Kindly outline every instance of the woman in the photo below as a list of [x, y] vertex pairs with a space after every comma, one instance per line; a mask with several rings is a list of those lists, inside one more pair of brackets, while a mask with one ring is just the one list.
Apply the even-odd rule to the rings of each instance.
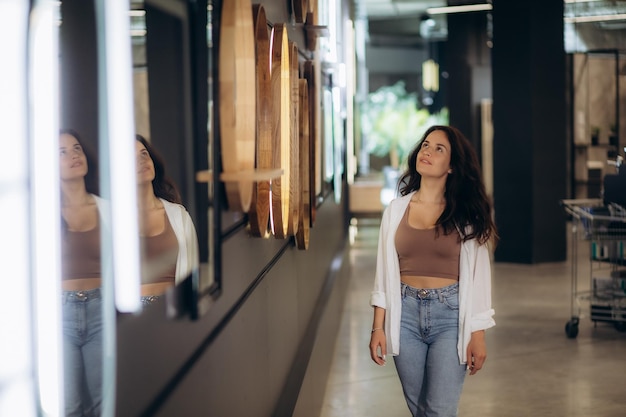
[[180, 201], [180, 197], [174, 183], [166, 176], [164, 162], [144, 137], [136, 134], [137, 182], [138, 194], [140, 238], [145, 264], [142, 276], [141, 296], [145, 305], [156, 300], [169, 288], [182, 281], [198, 268], [198, 246], [196, 233], [191, 217]]
[[372, 361], [383, 366], [387, 352], [393, 356], [407, 404], [413, 416], [456, 416], [466, 371], [473, 375], [482, 368], [486, 357], [485, 330], [495, 325], [491, 303], [491, 269], [488, 242], [497, 240], [496, 228], [491, 216], [491, 207], [482, 182], [478, 158], [470, 143], [458, 129], [447, 126], [431, 126], [408, 157], [408, 167], [399, 182], [400, 197], [393, 200], [383, 214], [380, 232], [375, 282], [370, 303], [375, 309], [369, 349]]
[[62, 289], [65, 378], [65, 416], [95, 416], [100, 414], [102, 395], [102, 302], [100, 289], [101, 285], [101, 255], [100, 244], [102, 200], [96, 196], [98, 184], [96, 174], [95, 161], [85, 153], [79, 134], [70, 130], [62, 130], [59, 137], [61, 210], [62, 216]]

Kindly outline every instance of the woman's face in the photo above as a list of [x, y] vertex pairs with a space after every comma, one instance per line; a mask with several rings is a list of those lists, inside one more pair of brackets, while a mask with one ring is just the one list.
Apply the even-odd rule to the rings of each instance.
[[62, 181], [67, 181], [75, 179], [84, 178], [88, 171], [87, 159], [82, 147], [76, 138], [72, 135], [67, 133], [62, 133], [59, 138], [60, 177]]
[[448, 175], [450, 170], [451, 156], [451, 145], [444, 131], [439, 130], [435, 130], [426, 137], [417, 155], [416, 162], [416, 170], [423, 177], [444, 177]]
[[153, 181], [155, 177], [155, 173], [154, 164], [152, 159], [148, 151], [144, 145], [140, 141], [135, 141], [136, 147], [136, 154], [137, 176], [138, 185], [149, 183]]

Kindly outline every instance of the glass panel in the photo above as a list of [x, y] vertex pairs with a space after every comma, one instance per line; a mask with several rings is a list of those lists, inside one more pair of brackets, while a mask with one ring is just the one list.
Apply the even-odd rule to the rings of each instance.
[[114, 323], [105, 319], [114, 315], [114, 301], [111, 293], [112, 285], [104, 279], [106, 263], [102, 243], [109, 241], [111, 228], [106, 201], [100, 197], [99, 167], [106, 167], [105, 161], [99, 161], [96, 151], [99, 147], [101, 121], [99, 117], [102, 109], [98, 99], [98, 57], [95, 4], [89, 1], [65, 0], [60, 5], [59, 29], [60, 89], [60, 125], [62, 132], [58, 137], [61, 220], [61, 269], [63, 344], [65, 415], [80, 415], [91, 412], [101, 415], [109, 415], [102, 409], [111, 409], [113, 398], [103, 395], [103, 387], [113, 384], [104, 383], [105, 363], [114, 364], [114, 351], [103, 347], [113, 341]]
[[[133, 299], [138, 306], [140, 295], [145, 308], [160, 308], [171, 317], [185, 314], [198, 315], [198, 298], [209, 300], [218, 288], [214, 269], [213, 218], [212, 135], [211, 104], [208, 100], [210, 86], [208, 50], [206, 43], [195, 45], [191, 38], [205, 38], [211, 31], [206, 15], [198, 18], [194, 8], [208, 11], [206, 2], [151, 0], [129, 2], [128, 25], [120, 25], [130, 47], [127, 69], [111, 66], [111, 31], [105, 18], [110, 4], [104, 1], [64, 0], [60, 5], [59, 29], [60, 97], [59, 171], [60, 175], [63, 311], [66, 334], [64, 341], [66, 415], [74, 405], [80, 414], [95, 410], [106, 416], [114, 413], [115, 341], [116, 302], [120, 312], [132, 311]], [[129, 286], [132, 301], [123, 305], [117, 280], [114, 293], [112, 279], [122, 275], [110, 261], [119, 229], [134, 230], [135, 238], [128, 241], [141, 255], [141, 273], [136, 272], [136, 293]], [[129, 170], [124, 188], [132, 191], [132, 198], [120, 201], [113, 177], [122, 165]], [[78, 313], [87, 315], [84, 331], [94, 338], [80, 341], [81, 333], [70, 337], [70, 329], [75, 327]], [[115, 99], [114, 95], [127, 81], [131, 96]], [[121, 135], [114, 132], [121, 120], [127, 128]], [[128, 106], [108, 107], [128, 98]], [[79, 348], [90, 355], [87, 359], [79, 356]], [[112, 147], [117, 145], [124, 147], [120, 152]]]
[[[158, 187], [159, 177], [152, 181], [154, 194], [160, 200], [151, 211], [154, 196], [145, 194], [146, 189], [139, 181], [140, 222], [143, 248], [142, 293], [145, 304], [158, 304], [165, 295], [168, 315], [198, 314], [198, 304], [185, 305], [184, 300], [197, 300], [214, 292], [217, 286], [214, 259], [214, 214], [212, 210], [214, 180], [212, 174], [212, 102], [208, 99], [212, 87], [209, 54], [212, 27], [210, 23], [211, 7], [206, 1], [195, 2], [154, 0], [133, 0], [131, 14], [133, 41], [135, 116], [138, 133], [145, 138], [140, 148], [146, 147], [157, 174], [162, 169], [173, 195], [163, 192], [162, 187]], [[167, 244], [161, 230], [169, 233], [170, 239], [177, 241], [177, 247], [167, 255], [158, 253]], [[164, 222], [163, 209], [167, 215]]]

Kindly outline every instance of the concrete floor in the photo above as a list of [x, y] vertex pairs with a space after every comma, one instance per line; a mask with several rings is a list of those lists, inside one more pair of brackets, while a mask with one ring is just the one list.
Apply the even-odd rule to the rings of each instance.
[[[626, 416], [626, 332], [618, 332], [613, 323], [591, 322], [588, 309], [583, 302], [578, 337], [567, 338], [564, 329], [572, 314], [572, 282], [572, 259], [564, 262], [529, 265], [493, 263], [493, 300], [497, 326], [487, 331], [488, 359], [482, 371], [466, 379], [459, 409], [460, 417], [609, 417]], [[353, 228], [353, 240], [351, 258], [353, 271], [346, 300], [321, 417], [402, 417], [409, 415], [392, 359], [383, 367], [376, 366], [369, 357], [368, 347], [372, 318], [369, 296], [372, 284], [378, 233], [378, 226], [370, 221], [363, 226]], [[577, 241], [579, 252], [577, 258], [579, 269], [575, 295], [579, 295], [590, 286], [591, 267], [588, 256], [588, 242]]]

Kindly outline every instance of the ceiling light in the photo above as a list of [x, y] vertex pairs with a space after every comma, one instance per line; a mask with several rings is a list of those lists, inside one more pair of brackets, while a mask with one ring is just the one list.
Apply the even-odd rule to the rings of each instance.
[[610, 14], [606, 15], [581, 16], [573, 17], [565, 17], [564, 20], [565, 23], [581, 23], [598, 22], [605, 21], [622, 20], [626, 20], [626, 14]]
[[490, 4], [475, 4], [471, 5], [464, 5], [456, 6], [438, 7], [430, 8], [426, 9], [426, 12], [431, 15], [436, 14], [442, 14], [459, 13], [466, 12], [483, 11], [492, 10], [493, 6]]

